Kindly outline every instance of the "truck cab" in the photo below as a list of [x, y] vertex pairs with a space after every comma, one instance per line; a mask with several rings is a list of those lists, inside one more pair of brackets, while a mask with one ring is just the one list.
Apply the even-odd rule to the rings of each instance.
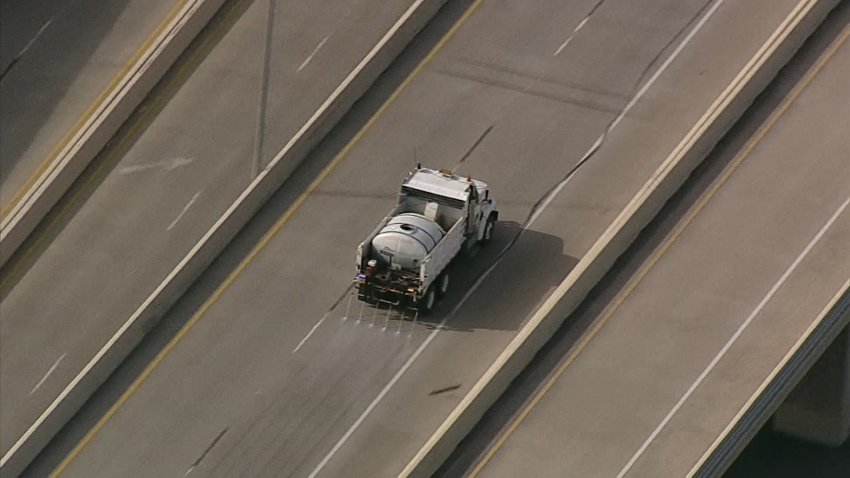
[[476, 242], [488, 241], [492, 236], [492, 230], [495, 223], [498, 219], [498, 211], [494, 200], [490, 196], [490, 188], [486, 183], [469, 177], [458, 176], [446, 169], [436, 170], [418, 167], [411, 172], [402, 184], [401, 195], [418, 195], [435, 199], [437, 202], [465, 210], [467, 222], [465, 236], [470, 239], [468, 244], [472, 246]]

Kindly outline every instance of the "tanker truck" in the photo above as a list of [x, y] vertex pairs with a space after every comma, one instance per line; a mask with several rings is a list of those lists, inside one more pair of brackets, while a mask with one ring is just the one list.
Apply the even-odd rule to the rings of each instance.
[[448, 267], [462, 250], [472, 250], [476, 244], [489, 243], [499, 214], [487, 184], [469, 177], [460, 177], [447, 170], [434, 170], [417, 166], [403, 181], [396, 206], [357, 248], [355, 286], [360, 300], [374, 304], [380, 301], [398, 305], [413, 307], [424, 313], [430, 312], [439, 297], [447, 292], [450, 282]]

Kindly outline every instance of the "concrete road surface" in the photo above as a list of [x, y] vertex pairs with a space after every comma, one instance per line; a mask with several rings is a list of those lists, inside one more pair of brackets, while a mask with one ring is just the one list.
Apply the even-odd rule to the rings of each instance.
[[[415, 71], [412, 80], [338, 162], [298, 201], [291, 195], [277, 214], [282, 218], [245, 265], [236, 269], [193, 315], [185, 328], [60, 466], [63, 476], [180, 476], [395, 476], [511, 339], [519, 326], [561, 280], [772, 32], [796, 2], [725, 3], [702, 21], [707, 5], [705, 1], [587, 1], [566, 3], [552, 0], [531, 9], [501, 1], [484, 1], [423, 69]], [[354, 247], [392, 206], [399, 182], [416, 160], [433, 167], [448, 167], [490, 182], [503, 211], [493, 244], [455, 265], [452, 290], [432, 317], [418, 319], [348, 303], [348, 288], [354, 272]], [[604, 139], [602, 147], [566, 182], [569, 172], [634, 98], [634, 107]], [[681, 48], [677, 47], [698, 21], [701, 29]], [[313, 160], [323, 164], [334, 151], [319, 152]], [[651, 79], [650, 86], [636, 99], [636, 93]]]
[[[22, 258], [4, 268], [0, 309], [0, 449], [5, 453], [124, 323], [252, 179], [254, 145], [265, 34], [267, 2], [234, 2], [226, 5], [209, 30], [96, 161], [98, 167], [85, 177], [29, 243]], [[283, 3], [277, 7], [270, 64], [269, 101], [265, 119], [269, 127], [262, 159], [266, 161], [301, 126], [413, 2], [397, 2], [378, 11], [371, 0], [337, 2]]]
[[847, 28], [736, 156], [598, 317], [589, 331], [544, 382], [547, 392], [533, 394], [468, 476], [496, 477], [535, 476], [605, 476], [632, 477], [687, 476], [761, 386], [813, 323], [821, 319], [836, 295], [846, 292], [850, 278], [850, 258], [846, 253], [850, 238], [850, 116], [850, 99], [845, 91], [850, 78], [850, 32]]

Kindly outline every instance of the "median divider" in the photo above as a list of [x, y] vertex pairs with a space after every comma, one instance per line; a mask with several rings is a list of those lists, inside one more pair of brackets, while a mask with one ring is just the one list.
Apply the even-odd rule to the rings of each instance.
[[[38, 418], [3, 456], [0, 462], [0, 476], [15, 476], [21, 472], [118, 366], [172, 305], [178, 300], [235, 236], [302, 162], [313, 149], [440, 9], [446, 0], [415, 0], [379, 41], [363, 58], [280, 151], [258, 175], [131, 316], [41, 414]], [[207, 0], [198, 4], [211, 4], [213, 0]], [[224, 0], [214, 0], [220, 5]]]
[[658, 167], [609, 226], [532, 317], [526, 322], [513, 339], [414, 456], [399, 475], [406, 477], [427, 477], [433, 474], [510, 384], [604, 275], [690, 174], [701, 162], [838, 2], [834, 0], [801, 0], [733, 80], [714, 101], [668, 156], [661, 161]]

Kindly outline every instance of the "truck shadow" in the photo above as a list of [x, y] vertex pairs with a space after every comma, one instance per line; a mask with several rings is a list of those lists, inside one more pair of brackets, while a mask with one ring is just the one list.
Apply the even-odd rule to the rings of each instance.
[[522, 230], [520, 224], [512, 221], [500, 221], [496, 225], [492, 241], [469, 254], [461, 256], [450, 266], [451, 284], [447, 293], [429, 316], [419, 317], [419, 323], [427, 327], [456, 331], [473, 331], [477, 329], [504, 330], [517, 330], [560, 283], [578, 262], [577, 258], [563, 254], [563, 238], [529, 229]]

